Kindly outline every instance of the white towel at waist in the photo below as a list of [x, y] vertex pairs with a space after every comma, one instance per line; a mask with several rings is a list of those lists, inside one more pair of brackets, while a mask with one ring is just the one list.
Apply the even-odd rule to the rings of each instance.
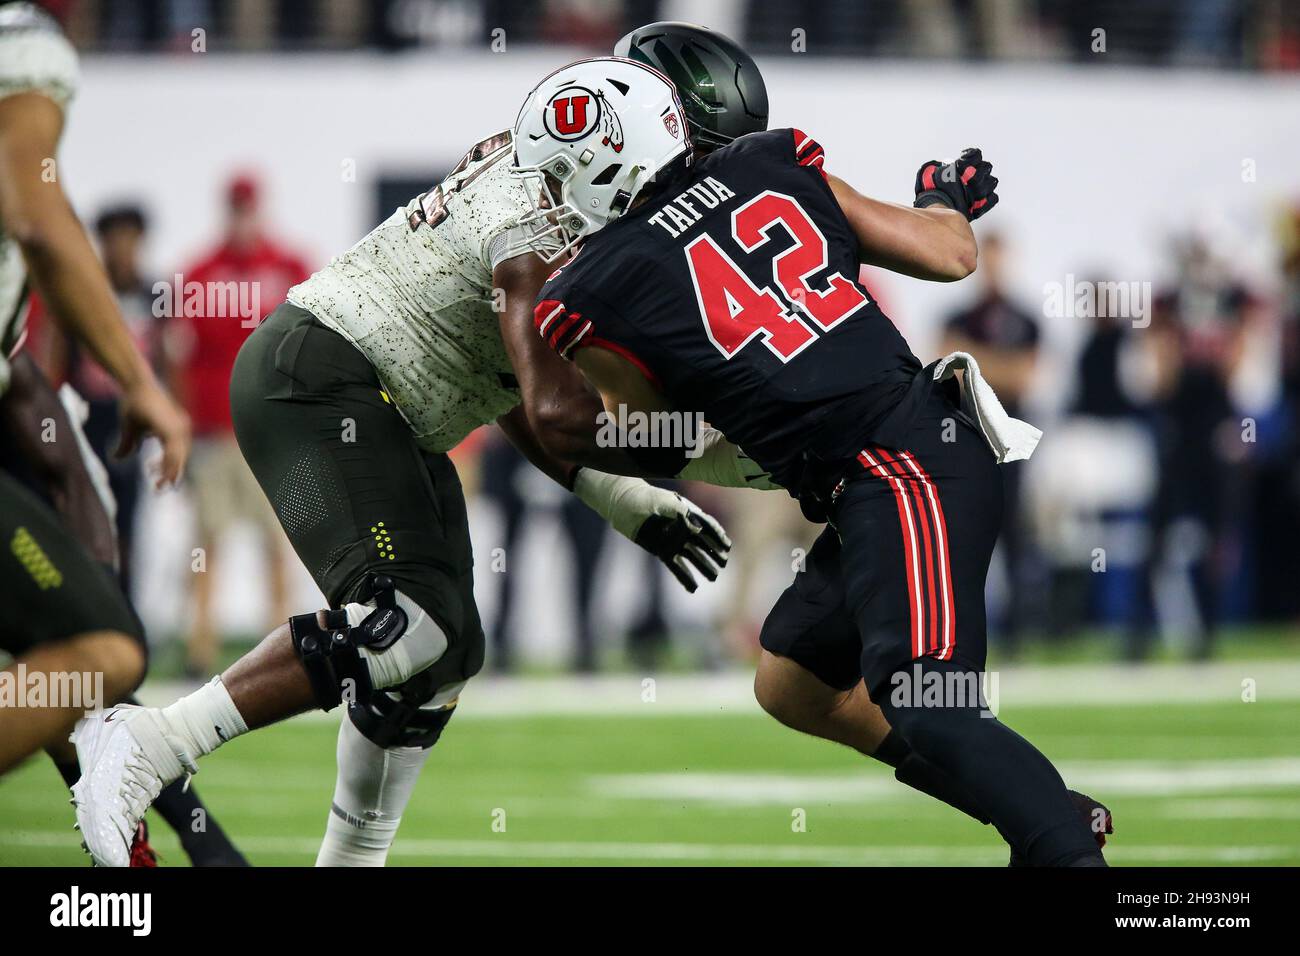
[[976, 359], [969, 353], [958, 351], [948, 355], [935, 364], [933, 376], [936, 383], [952, 378], [959, 369], [966, 371], [961, 381], [962, 410], [976, 422], [999, 463], [1028, 459], [1036, 447], [1042, 435], [1041, 430], [1008, 414], [992, 389], [981, 375]]

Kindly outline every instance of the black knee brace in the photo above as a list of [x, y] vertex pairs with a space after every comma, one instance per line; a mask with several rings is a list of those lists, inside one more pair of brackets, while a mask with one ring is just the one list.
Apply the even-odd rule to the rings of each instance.
[[316, 612], [292, 617], [288, 622], [294, 647], [307, 673], [318, 704], [325, 711], [331, 710], [347, 697], [350, 704], [367, 701], [374, 695], [368, 668], [360, 653], [361, 646], [381, 650], [387, 648], [404, 633], [407, 621], [405, 612], [397, 605], [394, 582], [386, 576], [376, 576], [369, 585], [377, 607], [358, 625], [350, 628], [345, 609], [332, 609], [324, 612], [325, 626], [319, 624]]
[[346, 611], [339, 609], [324, 612], [325, 626], [319, 624], [316, 612], [290, 617], [289, 624], [294, 647], [307, 673], [318, 705], [325, 711], [331, 710], [341, 702], [345, 693], [355, 700], [370, 696], [371, 688], [368, 670], [357, 646], [351, 640]]
[[434, 745], [454, 712], [454, 706], [435, 710], [424, 710], [421, 705], [399, 693], [374, 693], [366, 703], [354, 703], [349, 708], [349, 717], [355, 726], [367, 739], [381, 747], [416, 747], [427, 749]]

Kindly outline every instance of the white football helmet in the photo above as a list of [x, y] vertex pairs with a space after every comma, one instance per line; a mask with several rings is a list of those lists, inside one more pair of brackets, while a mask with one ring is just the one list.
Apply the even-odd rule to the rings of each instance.
[[654, 68], [630, 59], [606, 56], [577, 61], [547, 76], [529, 93], [514, 128], [515, 176], [521, 179], [534, 209], [519, 222], [528, 234], [528, 246], [549, 263], [571, 252], [581, 238], [593, 234], [626, 212], [647, 184], [678, 158], [694, 156], [683, 109], [673, 82]]

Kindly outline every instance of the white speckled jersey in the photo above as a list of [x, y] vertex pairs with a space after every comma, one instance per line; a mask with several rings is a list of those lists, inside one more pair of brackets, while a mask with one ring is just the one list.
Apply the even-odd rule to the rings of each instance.
[[511, 135], [507, 130], [478, 143], [440, 185], [411, 201], [329, 265], [289, 291], [288, 299], [352, 342], [371, 361], [387, 391], [412, 428], [422, 448], [435, 452], [449, 451], [477, 426], [491, 422], [520, 402], [518, 387], [499, 332], [499, 313], [493, 309], [492, 276], [494, 264], [527, 251], [516, 221], [531, 209], [521, 183], [510, 175]]
[[[57, 24], [48, 14], [29, 3], [0, 4], [0, 99], [23, 92], [40, 92], [64, 108], [75, 92], [78, 78], [78, 64], [76, 52], [61, 32]], [[26, 320], [26, 270], [19, 247], [5, 232], [4, 224], [0, 221], [0, 395], [7, 389], [10, 373], [8, 360], [22, 342]]]

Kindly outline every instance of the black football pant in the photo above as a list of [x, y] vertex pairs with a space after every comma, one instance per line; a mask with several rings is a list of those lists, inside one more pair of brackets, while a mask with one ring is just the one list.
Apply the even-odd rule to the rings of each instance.
[[243, 344], [231, 373], [231, 411], [239, 447], [298, 555], [333, 608], [368, 599], [372, 576], [386, 575], [437, 622], [449, 640], [449, 648], [420, 678], [435, 687], [468, 680], [483, 666], [485, 640], [473, 592], [473, 560], [465, 502], [459, 478], [448, 456], [422, 450], [365, 356], [339, 334], [325, 327], [309, 312], [286, 302], [261, 323]]
[[986, 656], [985, 579], [1001, 520], [1003, 490], [998, 467], [981, 434], [937, 391], [926, 401], [902, 448], [866, 447], [832, 507], [833, 524], [810, 554], [807, 566], [778, 603], [763, 631], [763, 646], [800, 663], [832, 686], [849, 687], [861, 676], [873, 700], [914, 751], [943, 772], [983, 810], [1003, 835], [1036, 866], [1101, 861], [1094, 837], [1078, 815], [1061, 778], [1047, 758], [988, 712], [979, 689]]

